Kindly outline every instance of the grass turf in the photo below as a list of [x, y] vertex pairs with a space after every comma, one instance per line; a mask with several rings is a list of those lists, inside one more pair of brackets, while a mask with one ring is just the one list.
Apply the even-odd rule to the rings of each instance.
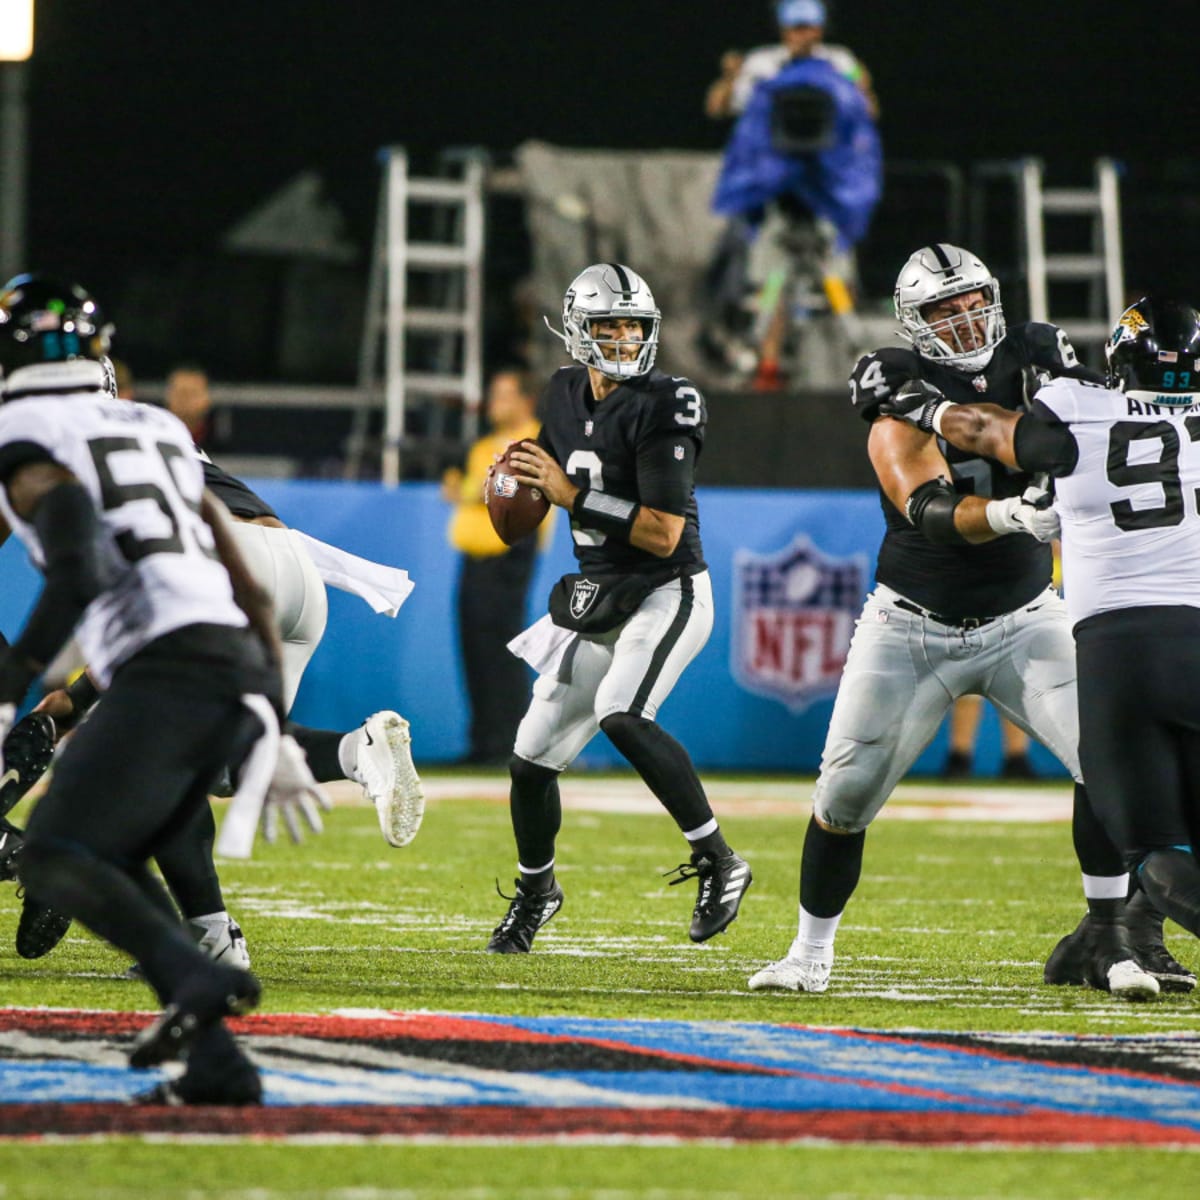
[[[420, 838], [404, 852], [387, 848], [368, 808], [340, 808], [329, 816], [326, 833], [301, 845], [259, 846], [252, 862], [221, 865], [229, 907], [245, 928], [268, 1011], [317, 1012], [353, 1007], [622, 1017], [778, 1021], [873, 1028], [1138, 1033], [1200, 1029], [1200, 1002], [1184, 995], [1134, 1007], [1097, 992], [1044, 987], [1040, 967], [1056, 940], [1079, 920], [1082, 904], [1067, 824], [878, 821], [868, 836], [863, 880], [843, 922], [832, 989], [822, 996], [751, 994], [747, 975], [786, 950], [795, 929], [797, 868], [811, 782], [797, 781], [795, 814], [761, 816], [723, 805], [722, 827], [756, 872], [739, 920], [728, 933], [699, 948], [686, 940], [694, 886], [669, 888], [661, 876], [685, 856], [678, 833], [650, 797], [639, 814], [567, 810], [557, 852], [566, 904], [527, 957], [488, 956], [481, 949], [505, 907], [492, 881], [511, 882], [514, 855], [505, 805], [467, 800], [431, 803]], [[115, 1142], [98, 1145], [0, 1147], [0, 1196], [41, 1196], [86, 1179], [90, 1194], [281, 1194], [532, 1196], [621, 1195], [1046, 1196], [1110, 1195], [1122, 1177], [1167, 1180], [1194, 1161], [1163, 1151], [997, 1152], [799, 1147], [361, 1147], [197, 1147]], [[120, 978], [127, 962], [82, 931], [72, 930], [59, 950], [37, 963], [0, 957], [6, 1004], [149, 1010], [154, 1003], [143, 985]], [[18, 909], [0, 909], [0, 944], [10, 945]], [[1167, 926], [1182, 960], [1197, 958], [1183, 934]], [[14, 1156], [38, 1163], [36, 1172], [13, 1172]], [[124, 1162], [137, 1174], [127, 1180], [114, 1165]]]

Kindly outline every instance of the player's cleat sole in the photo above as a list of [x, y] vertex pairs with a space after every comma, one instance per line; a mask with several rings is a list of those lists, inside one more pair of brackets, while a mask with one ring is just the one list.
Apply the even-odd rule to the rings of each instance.
[[1134, 960], [1130, 959], [1111, 965], [1107, 970], [1108, 991], [1114, 996], [1124, 1000], [1137, 1001], [1152, 999], [1159, 995], [1160, 989], [1158, 981], [1144, 970]]
[[831, 963], [813, 960], [786, 957], [765, 967], [749, 978], [748, 985], [751, 991], [777, 990], [797, 992], [820, 993], [827, 990], [831, 973]]
[[412, 760], [409, 722], [393, 711], [385, 710], [374, 714], [364, 722], [356, 751], [354, 777], [363, 787], [376, 809], [382, 834], [391, 847], [402, 848], [411, 843], [419, 831], [425, 808], [423, 786]]
[[690, 940], [701, 943], [722, 932], [736, 919], [743, 896], [751, 884], [753, 877], [748, 863], [734, 852], [730, 852], [718, 858], [703, 852], [692, 853], [690, 862], [681, 865], [667, 874], [677, 874], [677, 878], [671, 880], [669, 886], [675, 886], [693, 878], [698, 880], [698, 891], [689, 932]]
[[26, 959], [37, 959], [43, 957], [56, 947], [68, 931], [72, 922], [69, 916], [42, 903], [26, 891], [22, 893], [23, 903], [16, 934], [15, 944], [18, 955]]
[[508, 912], [493, 932], [486, 947], [487, 953], [504, 954], [529, 953], [536, 933], [559, 912], [564, 902], [564, 893], [556, 881], [547, 892], [526, 891], [518, 879], [514, 896], [505, 898], [510, 900]]
[[3, 776], [0, 780], [0, 817], [6, 815], [48, 769], [52, 761], [57, 732], [53, 719], [44, 713], [33, 712], [28, 714], [14, 725], [3, 742]]
[[192, 977], [179, 990], [177, 998], [169, 1004], [155, 1021], [137, 1036], [130, 1054], [130, 1067], [142, 1069], [181, 1057], [204, 1029], [226, 1016], [246, 1013], [258, 1005], [262, 987], [253, 975], [233, 968], [216, 967]]

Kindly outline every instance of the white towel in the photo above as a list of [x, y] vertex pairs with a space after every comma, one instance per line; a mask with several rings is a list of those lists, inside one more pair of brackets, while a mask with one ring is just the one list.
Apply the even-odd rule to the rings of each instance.
[[570, 642], [577, 635], [572, 631], [553, 624], [550, 614], [546, 614], [506, 645], [511, 653], [527, 662], [539, 676], [557, 674]]
[[359, 596], [372, 607], [375, 612], [394, 617], [414, 587], [406, 571], [361, 558], [295, 530], [307, 549], [323, 581], [328, 585]]
[[264, 731], [252, 748], [240, 772], [238, 790], [231, 800], [214, 849], [217, 856], [238, 859], [250, 859], [264, 803], [274, 772], [279, 749], [280, 731], [276, 713], [264, 695], [246, 694], [241, 697], [243, 703], [262, 723]]

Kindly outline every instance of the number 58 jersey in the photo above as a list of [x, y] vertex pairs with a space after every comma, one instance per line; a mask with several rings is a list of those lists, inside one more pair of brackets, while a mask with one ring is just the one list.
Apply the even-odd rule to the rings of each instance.
[[[186, 427], [168, 411], [91, 392], [21, 398], [0, 407], [0, 478], [7, 479], [21, 464], [48, 458], [70, 471], [90, 494], [108, 538], [99, 550], [108, 557], [114, 583], [89, 604], [75, 633], [89, 667], [102, 686], [107, 686], [115, 669], [143, 647], [165, 634], [195, 623], [244, 627], [248, 621], [234, 600], [228, 574], [216, 554], [211, 530], [200, 514], [203, 470]], [[12, 511], [5, 488], [0, 486], [0, 509], [40, 570], [46, 559], [36, 530]]]
[[1200, 607], [1200, 406], [1176, 407], [1147, 403], [1106, 387], [1058, 378], [1038, 391], [1032, 414], [1017, 425], [1016, 454], [1023, 468], [1055, 474], [1055, 505], [1062, 522], [1064, 593], [1072, 623], [1105, 611], [1159, 605]]

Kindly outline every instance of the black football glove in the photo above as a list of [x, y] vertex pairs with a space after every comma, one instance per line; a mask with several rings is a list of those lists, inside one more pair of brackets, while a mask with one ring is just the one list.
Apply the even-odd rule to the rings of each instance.
[[55, 723], [46, 713], [32, 712], [14, 725], [4, 739], [2, 749], [3, 775], [0, 779], [0, 818], [8, 813], [50, 766], [56, 739]]
[[879, 405], [879, 414], [911, 422], [924, 432], [935, 432], [934, 419], [939, 409], [952, 403], [933, 385], [921, 379], [911, 379], [887, 400]]

